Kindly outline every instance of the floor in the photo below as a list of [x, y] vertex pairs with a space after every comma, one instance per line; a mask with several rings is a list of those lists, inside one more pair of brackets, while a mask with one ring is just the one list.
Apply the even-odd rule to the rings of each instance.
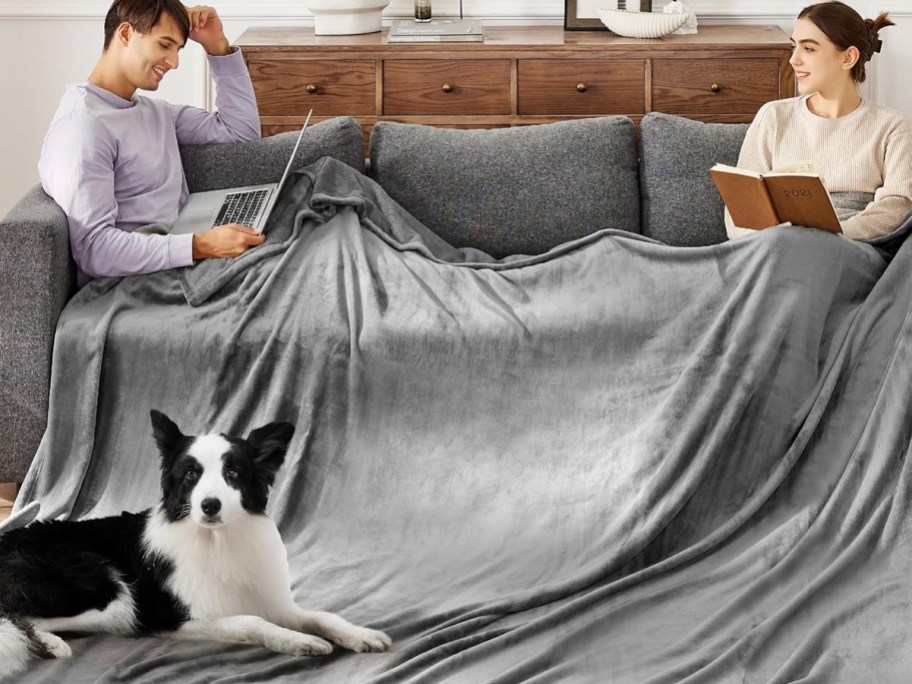
[[12, 483], [0, 483], [0, 521], [4, 520], [9, 517], [16, 493], [16, 485]]

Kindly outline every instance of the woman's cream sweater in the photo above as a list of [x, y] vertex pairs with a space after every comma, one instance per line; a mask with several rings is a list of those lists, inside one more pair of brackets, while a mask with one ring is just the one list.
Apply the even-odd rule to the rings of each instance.
[[[851, 113], [837, 119], [821, 117], [811, 112], [806, 104], [809, 95], [766, 103], [759, 111], [748, 130], [740, 152], [738, 167], [763, 172], [790, 164], [808, 161], [815, 162], [830, 193], [849, 192], [873, 194], [874, 198], [862, 211], [841, 222], [844, 236], [855, 239], [871, 238], [892, 232], [912, 209], [912, 119], [899, 112], [865, 100]], [[726, 208], [725, 221], [729, 239], [757, 232], [735, 226]]]

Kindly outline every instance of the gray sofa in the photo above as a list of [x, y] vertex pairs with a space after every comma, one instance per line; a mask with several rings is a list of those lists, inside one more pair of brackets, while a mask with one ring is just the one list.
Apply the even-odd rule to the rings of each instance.
[[[561, 243], [604, 228], [631, 231], [680, 247], [699, 247], [724, 241], [723, 207], [706, 170], [717, 162], [735, 164], [747, 125], [706, 124], [663, 114], [648, 114], [638, 130], [625, 117], [605, 117], [510, 129], [461, 131], [394, 123], [378, 123], [372, 131], [369, 162], [365, 164], [360, 126], [351, 118], [337, 118], [312, 127], [297, 161], [299, 167], [330, 155], [370, 175], [388, 194], [454, 246], [480, 249], [494, 256], [542, 253]], [[51, 354], [57, 317], [75, 290], [74, 266], [70, 255], [65, 214], [38, 186], [33, 187], [0, 223], [0, 362], [0, 482], [22, 482], [41, 439], [47, 420]], [[297, 134], [289, 133], [248, 143], [182, 149], [188, 187], [194, 191], [277, 180]]]

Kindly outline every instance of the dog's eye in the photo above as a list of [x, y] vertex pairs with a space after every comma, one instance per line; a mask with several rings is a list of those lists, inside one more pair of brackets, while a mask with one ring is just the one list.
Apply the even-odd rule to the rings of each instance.
[[184, 475], [185, 479], [189, 481], [194, 481], [198, 479], [199, 474], [197, 470], [193, 469], [187, 469]]
[[226, 475], [227, 479], [232, 480], [237, 480], [239, 477], [239, 471], [234, 468], [228, 468], [226, 471]]

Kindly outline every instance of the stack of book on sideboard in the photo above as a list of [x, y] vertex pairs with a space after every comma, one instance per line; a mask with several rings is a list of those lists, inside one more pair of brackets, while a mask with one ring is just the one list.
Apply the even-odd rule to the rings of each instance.
[[475, 41], [480, 42], [484, 40], [484, 28], [481, 19], [440, 19], [427, 22], [418, 22], [410, 20], [397, 20], [392, 23], [388, 35], [388, 42], [458, 42]]

